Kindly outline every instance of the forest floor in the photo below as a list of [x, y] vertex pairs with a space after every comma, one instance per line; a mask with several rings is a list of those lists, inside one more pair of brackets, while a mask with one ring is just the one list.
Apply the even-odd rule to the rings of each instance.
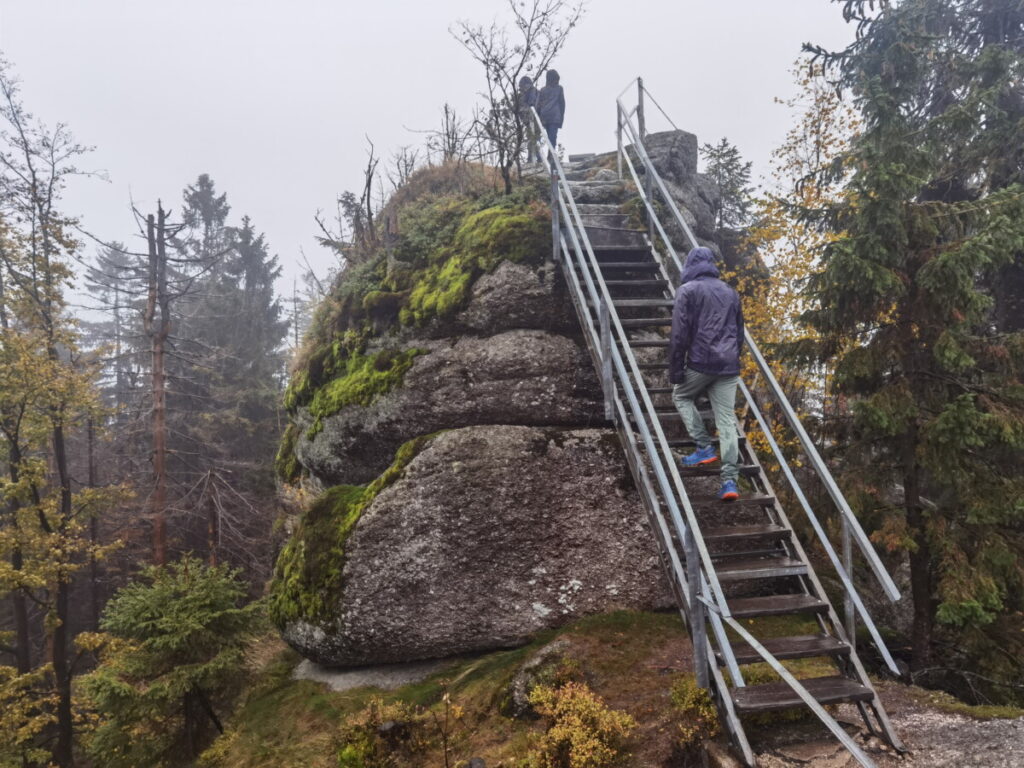
[[[487, 768], [520, 768], [529, 764], [529, 754], [546, 728], [542, 719], [509, 717], [513, 682], [525, 662], [549, 646], [611, 708], [628, 712], [638, 724], [625, 747], [628, 753], [621, 765], [633, 768], [682, 768], [692, 762], [677, 748], [683, 715], [671, 704], [671, 686], [693, 673], [689, 639], [676, 614], [624, 612], [586, 618], [558, 631], [545, 633], [527, 647], [394, 670], [379, 669], [337, 673], [312, 668], [271, 634], [252, 647], [252, 680], [224, 734], [199, 761], [204, 768], [336, 768], [349, 765], [338, 757], [353, 736], [352, 723], [375, 723], [368, 713], [388, 712], [391, 705], [403, 705], [422, 714], [417, 733], [407, 732], [388, 766], [446, 766], [442, 743], [448, 741], [448, 766], [465, 766], [472, 757], [482, 758]], [[970, 707], [944, 694], [882, 680], [878, 687], [894, 724], [911, 752], [902, 757], [862, 732], [855, 708], [836, 707], [836, 718], [847, 724], [881, 768], [897, 765], [906, 768], [977, 766], [987, 768], [1024, 765], [1024, 711], [1005, 708]], [[856, 764], [816, 723], [792, 714], [750, 723], [748, 731], [763, 768], [798, 766], [845, 768]], [[721, 742], [713, 746], [711, 764], [724, 768], [738, 765]], [[817, 661], [797, 662], [795, 671], [815, 675]], [[394, 724], [371, 728], [372, 739], [379, 746], [389, 740], [378, 735]], [[444, 700], [446, 692], [449, 703], [446, 726]], [[794, 630], [779, 624], [780, 633]]]

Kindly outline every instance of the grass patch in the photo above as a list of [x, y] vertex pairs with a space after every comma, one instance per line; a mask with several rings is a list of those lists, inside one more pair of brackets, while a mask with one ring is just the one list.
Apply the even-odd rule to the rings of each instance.
[[907, 691], [919, 704], [945, 712], [969, 717], [980, 720], [1003, 719], [1015, 719], [1024, 717], [1024, 708], [1004, 705], [972, 705], [962, 701], [950, 694], [943, 691], [931, 690], [908, 686]]
[[[204, 756], [203, 768], [336, 768], [353, 725], [374, 720], [371, 709], [400, 704], [427, 713], [444, 714], [444, 694], [462, 711], [453, 731], [453, 765], [479, 755], [489, 765], [526, 766], [547, 732], [546, 721], [514, 719], [501, 714], [515, 671], [536, 651], [559, 636], [569, 638], [571, 660], [579, 665], [590, 689], [612, 710], [625, 711], [640, 724], [635, 737], [620, 745], [624, 749], [636, 748], [636, 765], [645, 764], [643, 751], [653, 739], [671, 739], [673, 716], [668, 692], [673, 679], [652, 665], [668, 642], [685, 647], [685, 634], [677, 615], [625, 611], [586, 618], [564, 628], [539, 633], [528, 646], [461, 659], [425, 680], [390, 691], [365, 688], [336, 693], [317, 683], [292, 680], [290, 674], [299, 657], [291, 650], [277, 655], [257, 675], [228, 726], [228, 730]], [[444, 764], [432, 715], [417, 720], [427, 725], [430, 748], [411, 759], [395, 760], [395, 768]], [[349, 758], [360, 750], [348, 749]]]

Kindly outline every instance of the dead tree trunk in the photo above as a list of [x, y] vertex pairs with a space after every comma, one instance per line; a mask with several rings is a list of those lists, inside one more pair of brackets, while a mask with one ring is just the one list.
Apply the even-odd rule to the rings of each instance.
[[166, 214], [159, 203], [157, 217], [147, 215], [147, 231], [149, 270], [147, 302], [144, 318], [144, 328], [151, 342], [152, 370], [151, 378], [152, 400], [153, 489], [150, 499], [150, 515], [153, 527], [153, 560], [156, 565], [165, 565], [167, 560], [166, 489], [166, 465], [167, 443], [165, 359], [166, 343], [170, 330], [169, 306], [170, 300], [167, 289]]

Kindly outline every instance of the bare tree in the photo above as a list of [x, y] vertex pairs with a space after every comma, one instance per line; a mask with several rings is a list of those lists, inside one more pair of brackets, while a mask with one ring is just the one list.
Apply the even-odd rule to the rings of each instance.
[[513, 186], [513, 170], [519, 170], [526, 134], [523, 116], [519, 108], [519, 82], [522, 76], [529, 76], [536, 80], [549, 66], [584, 13], [584, 0], [506, 0], [512, 16], [511, 29], [494, 22], [487, 26], [460, 20], [450, 31], [484, 69], [486, 79], [485, 104], [476, 121], [478, 129], [486, 139], [495, 165], [500, 171], [508, 195]]
[[[367, 162], [363, 175], [363, 183], [359, 196], [348, 190], [337, 197], [334, 223], [327, 222], [319, 210], [313, 217], [322, 234], [316, 238], [320, 244], [333, 250], [347, 262], [358, 262], [372, 251], [378, 240], [375, 223], [374, 186], [377, 180], [380, 158], [376, 155], [374, 143], [368, 138]], [[378, 195], [378, 207], [381, 202]]]
[[426, 135], [425, 145], [429, 162], [433, 163], [436, 157], [440, 164], [456, 163], [462, 164], [477, 155], [478, 143], [474, 139], [476, 135], [475, 120], [465, 120], [459, 117], [454, 108], [450, 104], [444, 103], [441, 125], [437, 129], [425, 131]]
[[392, 153], [390, 166], [385, 173], [394, 191], [405, 184], [416, 169], [420, 150], [413, 149], [407, 145]]

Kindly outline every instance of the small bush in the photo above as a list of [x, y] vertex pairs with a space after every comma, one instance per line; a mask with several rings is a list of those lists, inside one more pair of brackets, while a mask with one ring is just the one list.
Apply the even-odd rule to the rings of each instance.
[[86, 747], [95, 765], [110, 768], [184, 765], [200, 753], [228, 707], [245, 676], [245, 647], [260, 625], [260, 604], [243, 605], [246, 589], [236, 572], [224, 567], [208, 567], [196, 559], [188, 558], [164, 567], [149, 567], [134, 581], [121, 589], [106, 605], [101, 623], [105, 634], [91, 638], [93, 645], [101, 645], [101, 663], [92, 673], [80, 679], [81, 688], [99, 715], [99, 722]]
[[364, 710], [349, 719], [342, 728], [342, 745], [338, 753], [337, 768], [391, 768], [399, 764], [398, 758], [407, 760], [428, 750], [431, 744], [429, 736], [429, 715], [425, 712], [402, 702], [386, 703], [380, 698], [372, 698]]
[[548, 730], [540, 739], [530, 763], [532, 768], [607, 768], [619, 764], [623, 757], [622, 746], [627, 737], [636, 727], [636, 721], [627, 713], [610, 709], [585, 683], [569, 682], [559, 687], [538, 686], [530, 693], [530, 701], [536, 711], [551, 721]]
[[673, 708], [681, 721], [679, 727], [679, 746], [685, 751], [696, 749], [700, 743], [717, 735], [720, 728], [716, 708], [708, 689], [700, 688], [692, 677], [680, 678], [672, 687], [671, 698]]

